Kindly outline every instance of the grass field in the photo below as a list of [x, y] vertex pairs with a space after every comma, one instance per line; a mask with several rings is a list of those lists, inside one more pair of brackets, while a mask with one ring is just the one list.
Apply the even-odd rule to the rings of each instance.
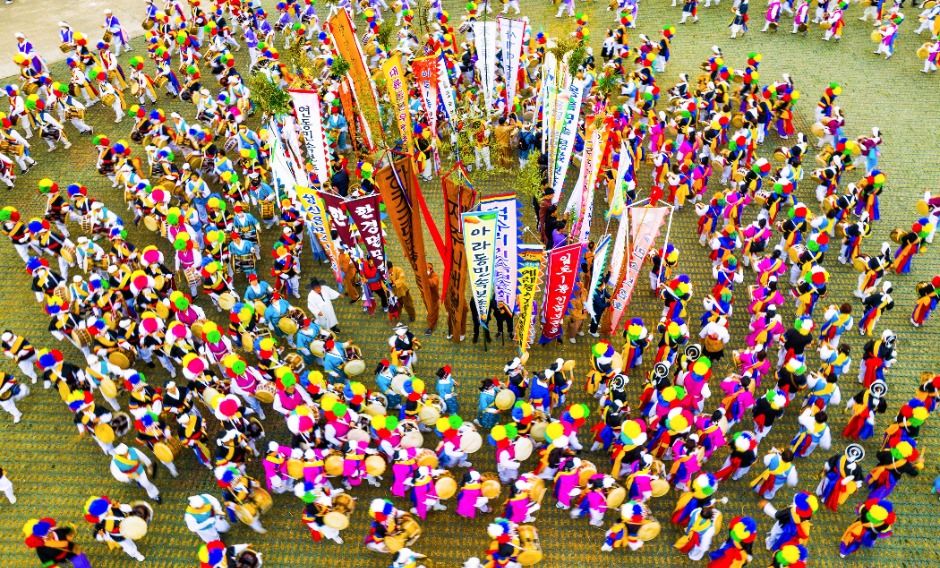
[[[919, 10], [908, 8], [895, 57], [888, 62], [872, 54], [868, 25], [856, 20], [862, 8], [849, 8], [845, 36], [840, 43], [823, 42], [818, 28], [804, 38], [787, 33], [762, 34], [755, 30], [734, 41], [728, 39], [729, 6], [701, 10], [701, 23], [679, 26], [667, 72], [657, 82], [664, 89], [683, 71], [694, 78], [711, 45], [720, 45], [730, 66], [742, 66], [749, 51], [762, 52], [761, 82], [766, 84], [790, 73], [803, 96], [796, 108], [798, 129], [808, 132], [815, 103], [827, 82], [837, 81], [844, 87], [839, 103], [848, 119], [846, 131], [851, 138], [879, 125], [885, 140], [880, 168], [889, 175], [882, 201], [882, 217], [866, 247], [875, 249], [894, 227], [909, 225], [915, 214], [913, 205], [926, 188], [935, 188], [940, 174], [936, 154], [940, 137], [938, 76], [924, 76], [914, 52], [923, 40], [912, 33]], [[130, 566], [133, 560], [90, 540], [81, 507], [89, 495], [106, 494], [124, 502], [144, 496], [142, 490], [118, 483], [107, 473], [108, 462], [92, 441], [78, 438], [69, 414], [53, 392], [39, 390], [18, 405], [27, 415], [17, 427], [0, 415], [0, 461], [15, 484], [19, 500], [16, 506], [0, 503], [0, 567], [35, 566], [35, 556], [23, 546], [20, 528], [28, 518], [48, 515], [80, 526], [81, 539], [96, 567]], [[918, 479], [905, 479], [892, 496], [898, 516], [894, 537], [843, 561], [838, 558], [838, 538], [854, 517], [848, 507], [838, 514], [818, 512], [809, 549], [812, 566], [928, 566], [940, 562], [935, 544], [940, 529], [930, 482], [939, 471], [932, 458], [939, 438], [937, 424], [927, 423], [919, 445], [927, 450], [928, 465]], [[258, 536], [242, 525], [234, 528], [227, 537], [228, 543], [253, 542], [264, 555], [266, 566], [379, 567], [388, 559], [368, 552], [360, 543], [367, 529], [367, 501], [386, 490], [357, 489], [360, 504], [342, 546], [312, 542], [300, 522], [301, 503], [291, 495], [275, 496], [275, 508], [263, 519], [269, 534]], [[671, 547], [678, 534], [671, 526], [639, 552], [600, 553], [604, 531], [566, 518], [548, 499], [536, 518], [547, 566], [684, 565], [689, 561]], [[916, 282], [927, 279], [940, 269], [934, 249], [915, 259], [914, 274], [894, 278], [897, 308], [882, 319], [879, 330], [889, 326], [900, 335], [899, 362], [890, 372], [889, 412], [878, 420], [881, 427], [913, 393], [921, 370], [938, 371], [938, 320], [914, 331], [908, 323]], [[171, 480], [163, 470], [156, 481], [165, 496], [150, 533], [140, 546], [149, 566], [193, 566], [198, 539], [186, 530], [182, 518], [186, 496], [202, 492], [218, 493], [210, 474], [185, 453], [180, 461], [181, 478]], [[43, 202], [35, 192], [36, 180], [50, 176], [61, 185], [80, 182], [115, 211], [124, 212], [123, 197], [95, 172], [93, 147], [70, 130], [75, 147], [48, 155], [36, 138], [33, 153], [41, 165], [18, 180], [16, 190], [0, 193], [0, 205], [16, 205], [26, 218], [41, 214]], [[465, 419], [475, 414], [477, 384], [482, 377], [498, 375], [513, 352], [512, 345], [453, 344], [445, 340], [442, 323], [436, 335], [426, 339], [417, 373], [427, 379], [441, 364], [451, 364], [460, 383], [460, 405]], [[0, 248], [0, 328], [10, 328], [40, 346], [53, 347], [46, 319], [28, 291], [30, 282], [15, 251], [5, 243]], [[481, 555], [488, 543], [485, 519], [468, 522], [449, 512], [432, 514], [415, 549], [430, 556], [429, 566], [458, 566], [469, 556]], [[689, 315], [699, 316], [702, 290], [711, 285], [710, 266], [696, 241], [694, 213], [689, 208], [677, 214], [671, 238], [681, 250], [680, 270], [690, 274], [697, 291]], [[385, 340], [392, 332], [386, 318], [369, 318], [356, 306], [336, 302], [344, 337], [356, 340], [369, 364], [386, 355]], [[742, 480], [721, 485], [719, 495], [730, 499], [721, 509], [727, 517], [746, 512], [758, 518], [760, 533], [753, 566], [770, 564], [761, 540], [772, 523], [758, 511], [757, 499]], [[681, 12], [664, 0], [646, 0], [641, 7], [638, 32], [656, 37], [664, 24], [678, 22]], [[554, 35], [570, 32], [574, 22], [554, 19], [555, 6], [546, 1], [520, 0], [533, 28]], [[588, 365], [589, 343], [581, 340], [577, 345], [534, 347], [529, 365], [534, 371], [558, 356], [578, 360], [579, 372]], [[850, 299], [856, 272], [835, 263], [831, 252], [826, 263], [834, 278], [826, 303]], [[614, 16], [602, 2], [578, 4], [589, 16], [595, 54]], [[800, 489], [814, 489], [823, 459], [845, 446], [835, 434], [833, 449], [799, 462]], [[113, 140], [128, 137], [130, 122], [113, 125], [111, 112], [98, 106], [90, 112], [92, 126]], [[627, 312], [650, 322], [659, 315], [660, 303], [639, 290]], [[792, 408], [761, 448], [786, 445], [796, 430]], [[478, 188], [483, 194], [505, 191], [514, 181], [513, 171], [479, 181]], [[472, 458], [480, 471], [494, 471], [492, 450], [487, 446]], [[733, 346], [740, 345], [747, 322], [743, 308], [733, 317]], [[665, 518], [676, 500], [673, 493], [652, 503], [653, 513]], [[436, 216], [443, 209], [436, 181], [424, 191]], [[140, 246], [154, 242], [153, 234], [130, 227], [130, 239]], [[305, 258], [304, 278], [328, 276], [323, 267]], [[286, 429], [269, 418], [268, 438], [286, 440]], [[192, 106], [161, 100], [161, 108], [192, 114]], [[761, 25], [763, 6], [755, 1], [750, 10], [757, 30]], [[834, 409], [830, 422], [836, 433], [848, 417]], [[394, 261], [402, 257], [396, 239], [390, 235], [389, 253]], [[445, 1], [454, 19], [463, 13], [462, 2]], [[809, 176], [798, 195], [813, 205]], [[67, 345], [58, 345], [72, 362], [80, 362], [79, 353]], [[632, 398], [638, 395], [641, 377], [637, 374], [629, 387]], [[761, 152], [768, 157], [778, 140], [770, 137]], [[592, 235], [600, 236], [605, 226], [597, 214]], [[863, 342], [854, 334], [845, 338], [858, 352]], [[530, 207], [525, 207], [525, 223], [535, 228]], [[786, 503], [793, 491], [782, 491], [775, 501]], [[844, 397], [855, 393], [855, 384], [843, 384]], [[161, 384], [167, 377], [153, 371], [150, 381]], [[719, 378], [730, 369], [726, 361], [714, 374]], [[714, 470], [725, 454], [719, 453], [708, 465]], [[584, 394], [572, 389], [574, 401], [586, 401]], [[639, 186], [648, 188], [648, 174], [644, 171]], [[62, 64], [53, 67], [56, 77], [63, 77]], [[743, 287], [737, 293], [738, 306], [743, 305]], [[249, 470], [260, 477], [260, 467], [254, 463]], [[602, 455], [585, 456], [601, 464]], [[14, 371], [5, 359], [0, 369]], [[792, 316], [792, 302], [783, 314]], [[870, 457], [876, 447], [866, 444]]]

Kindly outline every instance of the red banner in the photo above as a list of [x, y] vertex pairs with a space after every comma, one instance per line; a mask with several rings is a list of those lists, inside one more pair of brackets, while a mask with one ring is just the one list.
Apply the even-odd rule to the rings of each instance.
[[424, 108], [427, 114], [429, 126], [433, 137], [437, 137], [438, 80], [439, 68], [438, 58], [432, 56], [413, 59], [412, 65], [412, 71], [421, 94]]
[[467, 307], [466, 288], [468, 278], [465, 259], [464, 235], [462, 231], [461, 214], [471, 210], [477, 197], [475, 191], [471, 188], [453, 181], [447, 174], [441, 180], [444, 199], [445, 215], [445, 231], [448, 236], [442, 279], [442, 294], [444, 307], [448, 314], [448, 329], [453, 341], [459, 342], [459, 337], [465, 333]]
[[358, 231], [360, 240], [364, 243], [367, 253], [384, 274], [387, 268], [385, 262], [385, 237], [382, 228], [379, 207], [380, 197], [376, 194], [345, 201], [346, 209]]
[[330, 228], [336, 230], [340, 241], [342, 245], [350, 249], [356, 247], [356, 241], [352, 234], [352, 228], [349, 222], [345, 200], [340, 196], [336, 194], [320, 191], [318, 194], [324, 203], [325, 209], [330, 221]]
[[548, 254], [547, 282], [545, 299], [543, 305], [543, 325], [540, 343], [547, 343], [561, 336], [564, 317], [567, 311], [568, 305], [576, 284], [583, 244], [576, 243], [550, 250]]

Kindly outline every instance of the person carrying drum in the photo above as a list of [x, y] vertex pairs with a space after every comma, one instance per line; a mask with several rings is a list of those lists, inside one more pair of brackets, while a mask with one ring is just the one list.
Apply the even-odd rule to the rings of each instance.
[[114, 55], [119, 56], [123, 47], [125, 52], [133, 51], [129, 41], [129, 36], [117, 17], [113, 15], [112, 9], [104, 9], [104, 23], [103, 27], [105, 31], [105, 37], [111, 36], [114, 44]]
[[369, 513], [372, 520], [369, 531], [364, 540], [365, 547], [375, 552], [386, 553], [391, 552], [386, 542], [386, 538], [394, 534], [399, 527], [399, 521], [406, 514], [402, 511], [397, 509], [389, 499], [375, 499], [370, 504]]
[[10, 414], [13, 418], [13, 423], [16, 424], [20, 422], [22, 418], [22, 414], [16, 406], [16, 401], [21, 399], [29, 394], [29, 389], [24, 385], [19, 385], [13, 375], [8, 373], [0, 373], [0, 408]]
[[[340, 530], [332, 527], [325, 523], [325, 518], [332, 510], [334, 503], [331, 493], [325, 485], [314, 484], [314, 490], [305, 492], [302, 497], [305, 502], [301, 520], [308, 529], [314, 541], [318, 542], [325, 538], [339, 544], [343, 544], [344, 540], [340, 535]], [[306, 489], [307, 484], [298, 487]]]
[[91, 497], [85, 506], [85, 520], [94, 525], [93, 533], [97, 541], [106, 543], [109, 550], [120, 547], [128, 556], [140, 562], [146, 559], [140, 552], [134, 540], [126, 535], [122, 527], [124, 521], [129, 518], [136, 517], [132, 514], [133, 508], [129, 505], [113, 501], [106, 497]]
[[132, 481], [144, 489], [149, 497], [158, 503], [162, 503], [159, 490], [149, 479], [147, 470], [152, 466], [152, 461], [142, 452], [121, 443], [114, 448], [111, 461], [110, 470], [115, 479], [123, 483], [128, 483]]
[[[238, 519], [260, 535], [268, 531], [262, 526], [260, 517], [261, 509], [245, 506], [255, 504], [255, 494], [264, 491], [257, 480], [241, 473], [236, 467], [227, 467], [218, 482], [223, 489], [222, 494], [224, 503], [230, 520]], [[239, 511], [245, 511], [240, 516]]]

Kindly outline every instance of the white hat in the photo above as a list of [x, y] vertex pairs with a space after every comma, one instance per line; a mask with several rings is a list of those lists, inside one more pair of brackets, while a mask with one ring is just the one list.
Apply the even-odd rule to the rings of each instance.
[[25, 39], [25, 35], [24, 34], [20, 32], [16, 32], [15, 34], [15, 38], [18, 39]]
[[117, 455], [122, 455], [127, 454], [129, 450], [128, 449], [127, 445], [123, 443], [121, 443], [114, 447], [114, 453]]
[[57, 25], [60, 27], [70, 27], [70, 26], [67, 22], [63, 21], [59, 21]]

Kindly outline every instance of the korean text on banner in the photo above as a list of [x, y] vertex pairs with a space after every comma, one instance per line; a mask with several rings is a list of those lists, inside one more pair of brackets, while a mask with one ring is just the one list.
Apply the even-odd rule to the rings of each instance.
[[494, 93], [496, 85], [496, 72], [498, 44], [498, 24], [494, 21], [475, 21], [472, 25], [478, 59], [476, 63], [477, 70], [480, 75], [487, 115], [491, 112], [494, 102]]
[[330, 225], [331, 229], [336, 230], [341, 244], [345, 247], [351, 249], [355, 247], [356, 243], [347, 214], [346, 201], [339, 195], [326, 192], [318, 192], [320, 198], [329, 217]]
[[550, 165], [552, 169], [553, 203], [558, 203], [574, 149], [574, 145], [578, 127], [584, 84], [575, 78], [559, 95], [559, 107], [556, 115], [555, 134], [556, 145], [554, 156], [554, 163]]
[[[352, 82], [356, 100], [363, 118], [363, 135], [369, 150], [375, 150], [374, 136], [381, 136], [382, 128], [379, 119], [378, 98], [366, 64], [363, 52], [348, 12], [342, 9], [336, 11], [328, 20], [329, 28], [333, 38], [334, 45], [339, 53], [349, 64], [349, 76]], [[369, 109], [369, 112], [362, 112], [362, 109]]]
[[412, 63], [412, 71], [420, 91], [424, 109], [427, 115], [431, 132], [433, 137], [437, 136], [438, 79], [440, 69], [438, 59], [432, 56], [428, 56], [415, 59]]
[[632, 247], [627, 258], [623, 278], [611, 299], [611, 334], [616, 330], [625, 310], [628, 305], [640, 273], [643, 262], [648, 254], [654, 247], [656, 239], [669, 211], [667, 207], [632, 207], [627, 210], [631, 225]]
[[314, 235], [318, 240], [328, 256], [335, 277], [337, 282], [342, 282], [342, 273], [338, 264], [338, 255], [335, 249], [333, 241], [330, 237], [330, 227], [323, 203], [315, 189], [305, 186], [295, 186], [295, 193], [302, 207], [306, 214], [306, 218]]
[[387, 82], [387, 90], [400, 135], [406, 148], [405, 153], [412, 157], [414, 150], [413, 130], [409, 105], [409, 91], [408, 83], [401, 60], [400, 54], [396, 53], [387, 59], [382, 66], [382, 70]]
[[480, 211], [494, 211], [498, 213], [498, 218], [496, 240], [496, 256], [494, 282], [494, 292], [497, 303], [506, 307], [511, 311], [515, 311], [515, 301], [517, 282], [517, 252], [519, 232], [519, 217], [518, 204], [515, 194], [504, 194], [485, 197], [480, 202]]
[[442, 282], [442, 292], [444, 307], [448, 314], [448, 329], [453, 341], [458, 342], [465, 329], [467, 304], [466, 291], [468, 276], [468, 267], [465, 261], [466, 253], [462, 222], [462, 214], [469, 211], [473, 206], [475, 199], [475, 192], [470, 188], [453, 180], [449, 175], [441, 178], [445, 209], [445, 231], [448, 236], [447, 251], [448, 257], [445, 261]]
[[583, 248], [583, 243], [576, 243], [550, 250], [548, 254], [547, 285], [543, 307], [543, 321], [541, 343], [546, 343], [561, 337], [563, 320], [566, 313], [571, 296], [577, 283], [577, 277], [579, 273], [581, 255]]
[[427, 271], [427, 264], [421, 220], [415, 205], [416, 200], [412, 160], [406, 158], [394, 161], [393, 165], [381, 168], [374, 173], [374, 180], [385, 206], [389, 221], [396, 231], [405, 257], [415, 273], [416, 281], [426, 307], [432, 302], [439, 302], [439, 298], [432, 298]]
[[384, 247], [386, 238], [382, 227], [379, 204], [381, 199], [376, 193], [368, 196], [347, 200], [345, 205], [351, 219], [358, 231], [360, 240], [365, 246], [367, 254], [374, 260], [376, 266], [384, 273], [386, 269], [385, 249]]
[[316, 91], [289, 89], [289, 93], [293, 102], [296, 116], [296, 122], [303, 137], [307, 156], [313, 165], [315, 173], [322, 184], [330, 179], [319, 96]]
[[497, 19], [500, 35], [501, 56], [503, 67], [503, 75], [506, 81], [507, 101], [505, 112], [507, 114], [512, 111], [516, 90], [523, 45], [523, 40], [527, 25], [526, 21], [500, 17]]
[[496, 238], [498, 215], [497, 211], [473, 211], [462, 214], [462, 222], [467, 256], [468, 270], [472, 296], [477, 308], [477, 312], [481, 323], [486, 321], [493, 290]]
[[520, 244], [518, 248], [518, 296], [519, 322], [516, 327], [517, 339], [521, 352], [525, 354], [533, 341], [535, 332], [535, 317], [537, 312], [536, 297], [542, 281], [545, 252], [544, 245]]

